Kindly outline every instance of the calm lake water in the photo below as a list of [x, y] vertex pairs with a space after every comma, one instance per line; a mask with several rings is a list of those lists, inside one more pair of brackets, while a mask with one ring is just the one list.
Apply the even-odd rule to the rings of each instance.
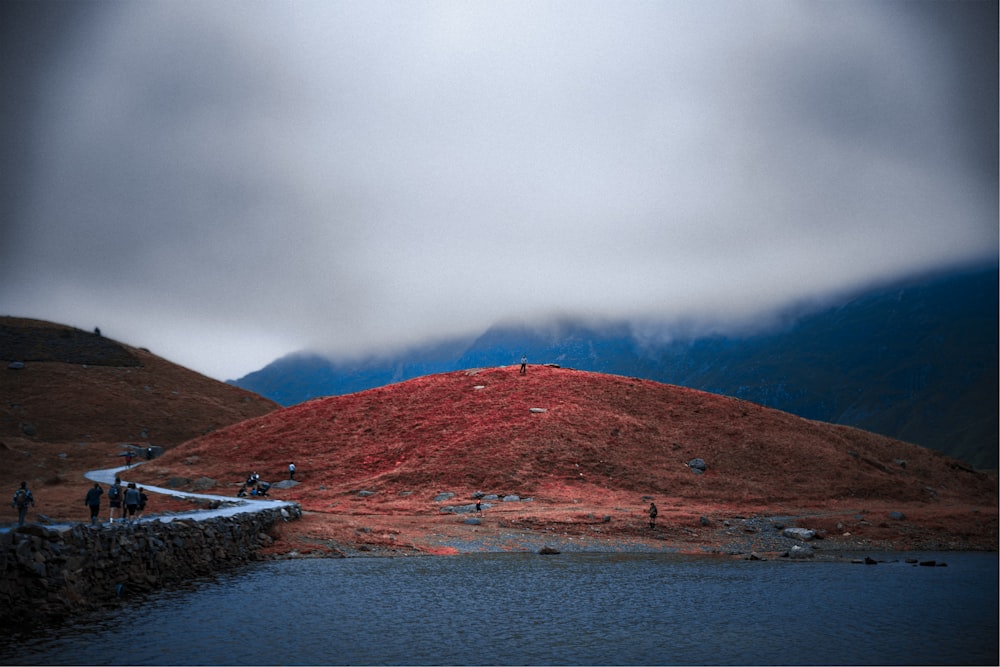
[[872, 554], [886, 563], [751, 561], [658, 554], [482, 554], [447, 557], [324, 559], [262, 563], [134, 601], [117, 612], [89, 615], [62, 626], [26, 635], [4, 634], [0, 644], [1, 664], [382, 664], [502, 665], [507, 664], [996, 664], [998, 652], [998, 559], [996, 553], [907, 554], [946, 562], [948, 567], [922, 567], [904, 563], [900, 555]]

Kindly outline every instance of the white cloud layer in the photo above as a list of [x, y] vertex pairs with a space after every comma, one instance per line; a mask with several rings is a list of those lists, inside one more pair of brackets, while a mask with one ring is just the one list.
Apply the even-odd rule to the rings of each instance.
[[[220, 379], [239, 377], [288, 352], [308, 347], [340, 354], [364, 354], [441, 337], [478, 332], [501, 320], [572, 316], [654, 322], [744, 323], [784, 307], [918, 272], [997, 258], [996, 3], [733, 2], [153, 2], [83, 4], [84, 20], [64, 21], [54, 50], [51, 35], [20, 38], [0, 67], [25, 103], [5, 105], [4, 172], [20, 174], [8, 183], [0, 266], [0, 312], [92, 327]], [[21, 26], [49, 26], [35, 16], [18, 17]]]

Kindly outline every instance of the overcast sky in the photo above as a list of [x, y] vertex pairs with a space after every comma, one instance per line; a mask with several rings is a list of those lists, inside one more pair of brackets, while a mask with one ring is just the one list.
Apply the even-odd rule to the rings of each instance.
[[479, 333], [497, 322], [566, 316], [643, 323], [744, 324], [796, 303], [820, 299], [922, 272], [996, 260], [998, 251], [997, 2], [820, 1], [306, 2], [145, 1], [139, 2], [0, 2], [0, 215], [0, 315], [34, 317], [102, 332], [218, 379], [235, 379], [293, 351], [313, 349], [340, 355], [369, 354], [443, 337]]

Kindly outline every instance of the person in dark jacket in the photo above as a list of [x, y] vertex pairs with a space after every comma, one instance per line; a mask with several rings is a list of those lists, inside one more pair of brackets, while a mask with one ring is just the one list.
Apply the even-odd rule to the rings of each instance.
[[27, 487], [26, 482], [21, 481], [19, 488], [15, 491], [11, 505], [18, 510], [18, 527], [23, 526], [25, 522], [27, 512], [29, 505], [34, 506], [34, 499], [32, 493]]
[[649, 516], [649, 525], [650, 529], [655, 528], [655, 523], [658, 512], [657, 508], [655, 504], [651, 502], [648, 512]]
[[139, 497], [139, 502], [137, 510], [137, 518], [141, 518], [145, 510], [148, 500], [148, 496], [144, 491], [142, 487], [138, 487]]
[[116, 517], [116, 512], [122, 508], [123, 492], [121, 486], [121, 481], [119, 477], [116, 477], [114, 484], [110, 487], [108, 491], [110, 514], [110, 523], [114, 524]]
[[101, 502], [101, 497], [103, 494], [103, 490], [99, 483], [95, 483], [92, 488], [88, 490], [85, 500], [85, 505], [89, 507], [90, 513], [91, 524], [96, 525], [99, 523], [98, 518]]
[[128, 484], [124, 494], [125, 514], [128, 518], [128, 522], [130, 523], [134, 520], [134, 516], [140, 501], [140, 494], [134, 482]]

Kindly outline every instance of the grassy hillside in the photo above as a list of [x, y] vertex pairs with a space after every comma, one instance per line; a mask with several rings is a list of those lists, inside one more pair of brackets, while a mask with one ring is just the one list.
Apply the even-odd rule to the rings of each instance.
[[[811, 421], [744, 401], [640, 379], [532, 365], [523, 377], [514, 367], [462, 371], [423, 377], [350, 395], [313, 400], [228, 427], [186, 443], [140, 471], [142, 480], [155, 484], [192, 468], [233, 489], [254, 469], [270, 480], [284, 478], [287, 465], [293, 460], [309, 483], [285, 491], [282, 497], [298, 500], [307, 508], [323, 509], [364, 489], [372, 493], [376, 503], [425, 502], [437, 493], [449, 491], [465, 497], [476, 491], [537, 497], [556, 502], [572, 502], [574, 498], [652, 495], [748, 507], [783, 505], [818, 506], [835, 501], [893, 500], [902, 503], [995, 501], [994, 481], [935, 451], [852, 428]], [[707, 470], [699, 475], [686, 464], [698, 457], [706, 462]]]
[[89, 332], [43, 321], [4, 317], [0, 323], [0, 488], [11, 489], [22, 479], [35, 488], [38, 498], [48, 498], [49, 504], [38, 511], [53, 515], [70, 506], [79, 514], [88, 484], [81, 475], [88, 469], [117, 466], [127, 444], [143, 449], [150, 446], [168, 450], [185, 441], [249, 418], [261, 416], [279, 407], [275, 403], [250, 392], [211, 379], [137, 348]]

